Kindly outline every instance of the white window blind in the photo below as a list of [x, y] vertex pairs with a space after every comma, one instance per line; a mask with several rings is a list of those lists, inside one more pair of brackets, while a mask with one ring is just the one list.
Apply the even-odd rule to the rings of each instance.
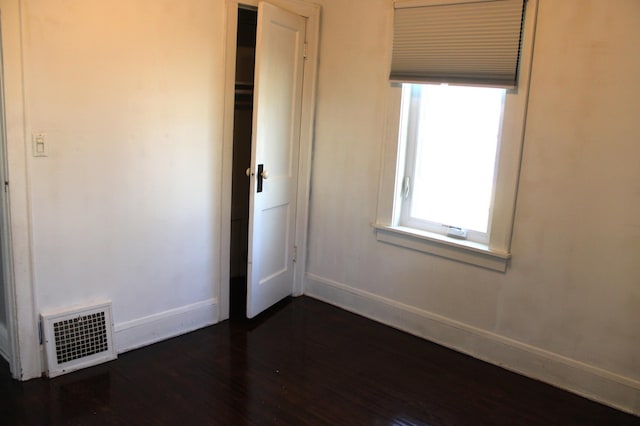
[[523, 19], [523, 5], [525, 0], [435, 0], [395, 1], [393, 53], [390, 80], [397, 82], [467, 84], [512, 88], [517, 86], [519, 54]]

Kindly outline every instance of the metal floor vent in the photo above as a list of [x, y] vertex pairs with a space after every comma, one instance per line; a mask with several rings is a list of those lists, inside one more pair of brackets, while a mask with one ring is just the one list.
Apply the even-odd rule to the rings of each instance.
[[53, 377], [79, 369], [105, 362], [116, 358], [113, 342], [113, 327], [111, 313], [111, 302], [74, 309], [69, 309], [52, 313], [42, 314], [42, 320], [47, 361], [47, 376]]

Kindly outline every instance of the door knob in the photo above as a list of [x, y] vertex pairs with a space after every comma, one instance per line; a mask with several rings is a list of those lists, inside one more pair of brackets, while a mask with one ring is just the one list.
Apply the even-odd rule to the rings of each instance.
[[250, 177], [251, 175], [251, 169], [252, 168], [248, 167], [245, 172], [247, 177]]
[[264, 180], [268, 179], [268, 171], [264, 170], [260, 173], [260, 174], [263, 180], [264, 178]]

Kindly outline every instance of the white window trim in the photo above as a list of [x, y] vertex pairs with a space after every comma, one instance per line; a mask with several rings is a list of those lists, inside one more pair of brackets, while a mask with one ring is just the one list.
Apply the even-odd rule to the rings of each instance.
[[399, 226], [399, 204], [396, 197], [400, 197], [404, 165], [404, 142], [399, 138], [401, 101], [402, 89], [400, 84], [392, 84], [388, 93], [388, 119], [384, 136], [382, 168], [380, 179], [377, 216], [374, 226], [378, 241], [400, 246], [498, 271], [505, 272], [511, 257], [511, 243], [522, 151], [525, 129], [538, 4], [538, 0], [528, 0], [525, 13], [525, 22], [520, 63], [518, 88], [507, 92], [505, 100], [505, 114], [511, 115], [503, 124], [501, 140], [510, 143], [500, 143], [495, 181], [493, 215], [491, 219], [489, 243], [483, 244], [460, 240], [425, 231]]
[[[401, 119], [402, 133], [399, 137], [405, 145], [404, 153], [405, 157], [404, 167], [398, 169], [403, 171], [403, 196], [395, 200], [400, 205], [398, 219], [395, 223], [401, 226], [446, 235], [451, 226], [458, 226], [459, 224], [454, 222], [446, 223], [440, 223], [416, 217], [411, 215], [412, 206], [414, 202], [412, 195], [416, 182], [416, 171], [417, 167], [414, 160], [419, 149], [416, 137], [420, 127], [419, 119], [415, 116], [421, 116], [420, 110], [422, 101], [418, 101], [419, 105], [413, 105], [414, 99], [412, 91], [407, 85], [403, 85]], [[469, 229], [465, 229], [466, 237], [461, 239], [489, 244], [490, 227], [493, 211], [492, 207], [489, 212], [486, 232]], [[505, 104], [504, 94], [503, 97], [499, 120], [498, 136], [497, 141], [501, 140], [501, 135]], [[408, 186], [404, 183], [407, 179], [411, 182]], [[496, 146], [494, 157], [500, 146]], [[491, 182], [495, 185], [495, 175]]]

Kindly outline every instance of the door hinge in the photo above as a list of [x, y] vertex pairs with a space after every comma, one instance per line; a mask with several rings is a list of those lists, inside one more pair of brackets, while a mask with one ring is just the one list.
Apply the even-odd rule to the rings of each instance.
[[38, 323], [38, 330], [39, 344], [42, 345], [43, 343], [43, 325], [42, 320], [39, 320]]
[[293, 262], [296, 262], [297, 260], [297, 246], [294, 245], [293, 250]]
[[303, 58], [306, 59], [308, 59], [308, 42], [304, 42]]
[[6, 194], [8, 192], [9, 182], [10, 181], [5, 181], [4, 184], [4, 190]]

